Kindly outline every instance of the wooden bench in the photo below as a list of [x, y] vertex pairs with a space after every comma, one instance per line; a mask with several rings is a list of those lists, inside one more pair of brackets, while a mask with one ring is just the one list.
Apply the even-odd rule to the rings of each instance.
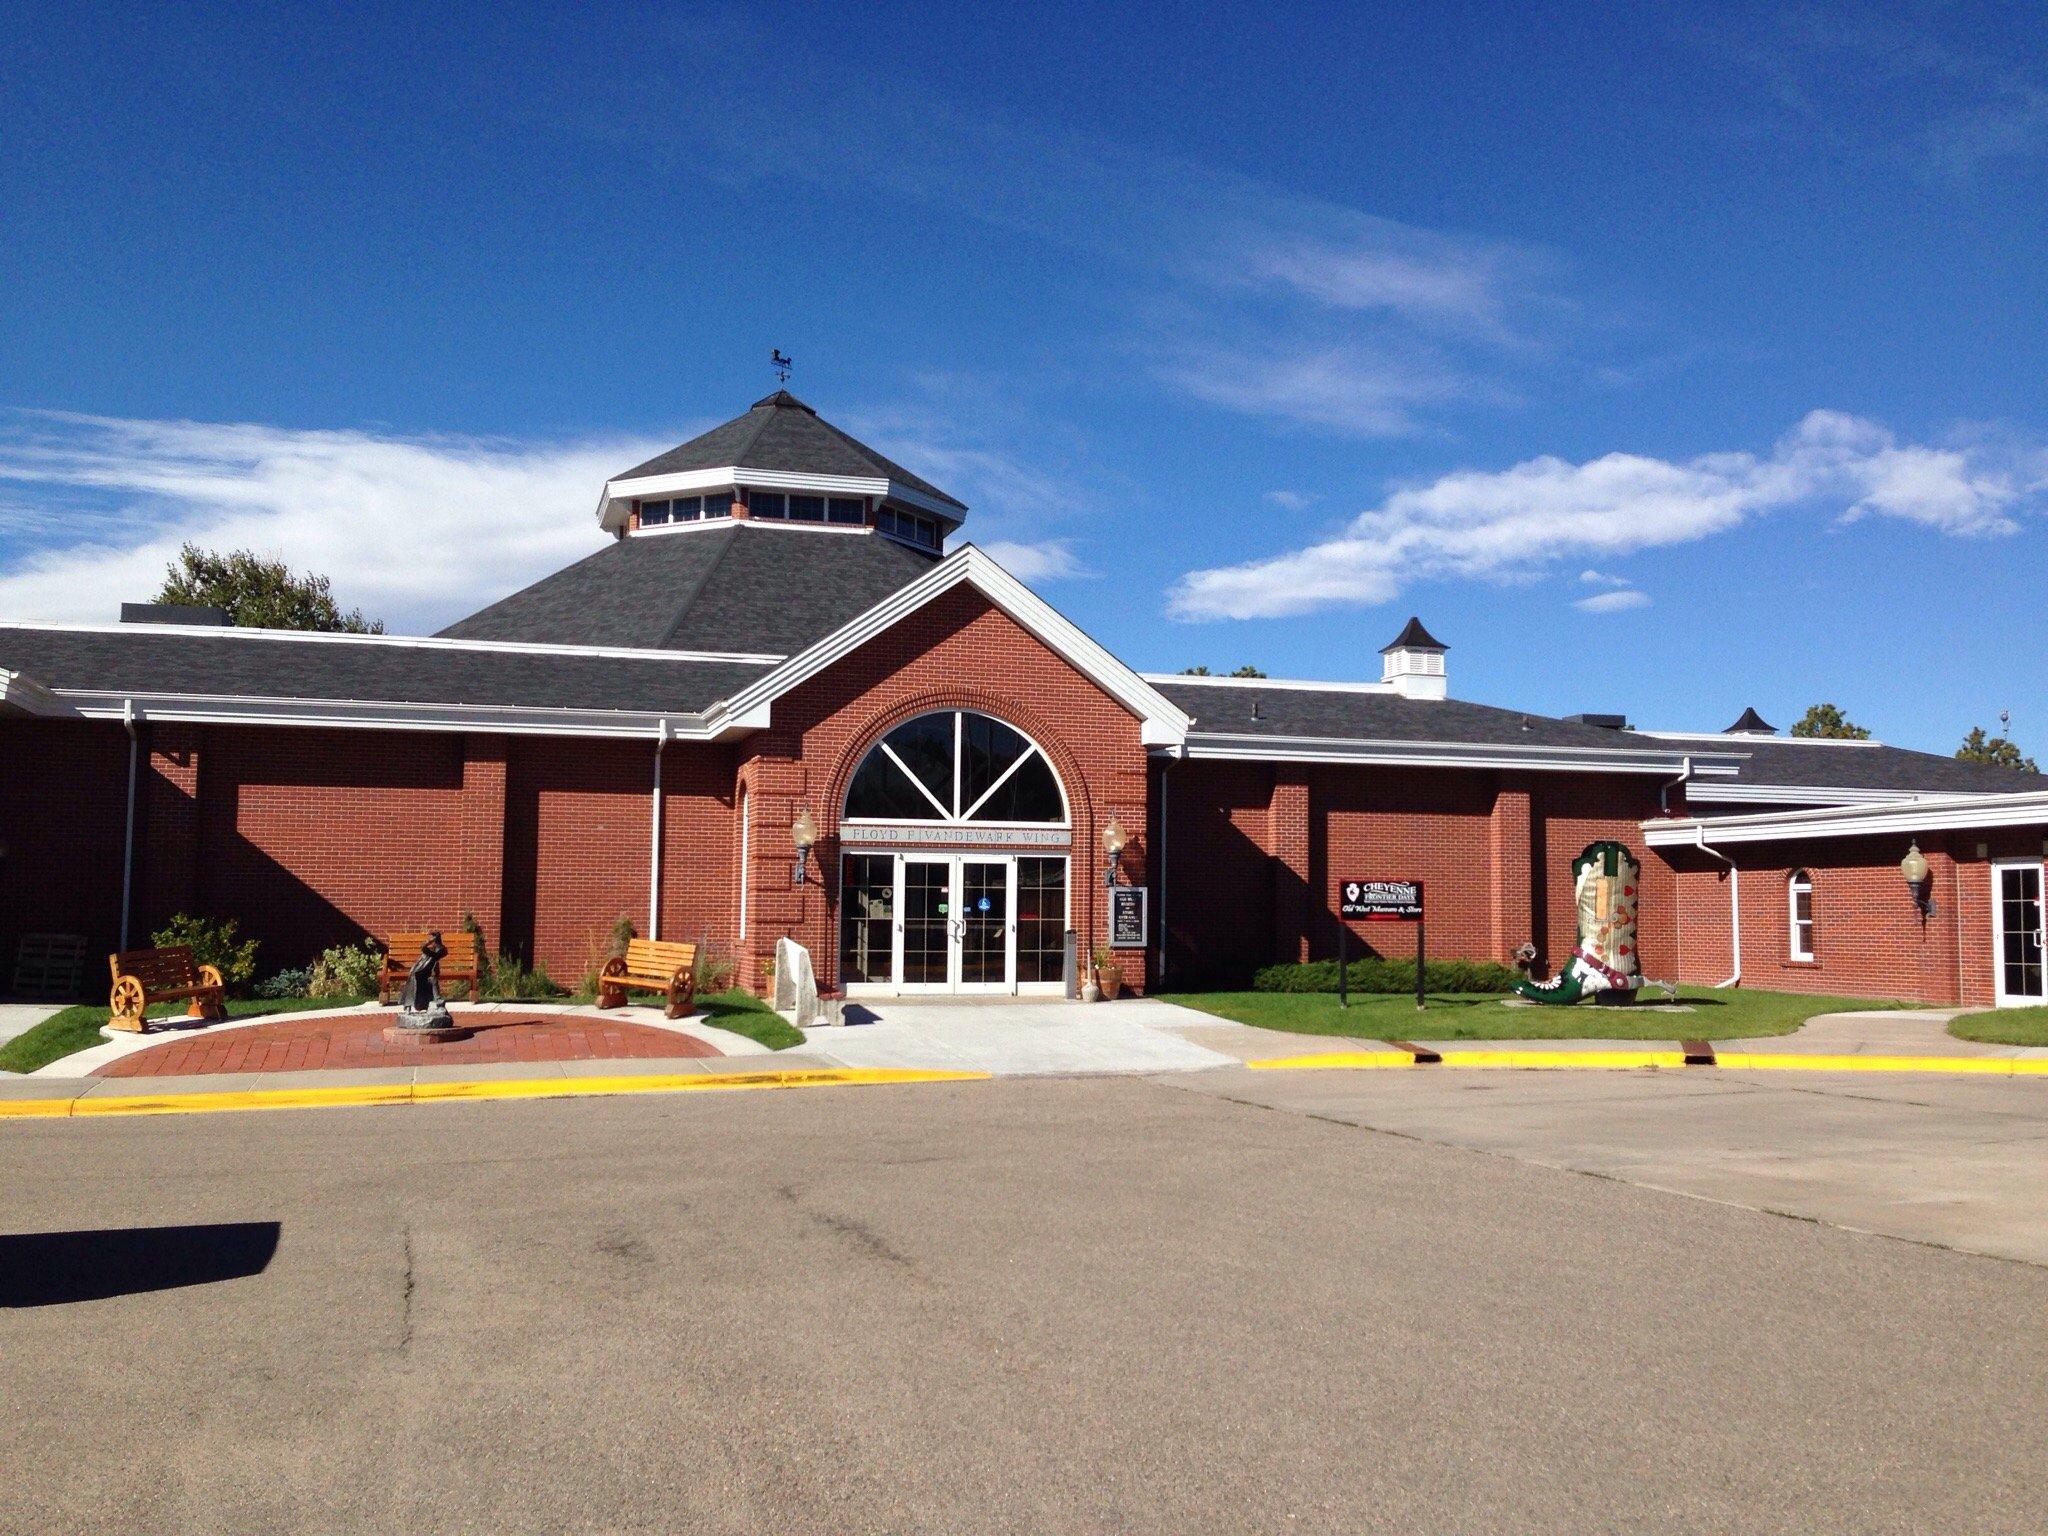
[[[444, 996], [451, 984], [460, 983], [467, 985], [469, 999], [475, 1001], [479, 977], [479, 960], [475, 933], [460, 928], [441, 931], [442, 942], [448, 953], [439, 962], [438, 974]], [[386, 955], [379, 976], [378, 995], [380, 1004], [395, 1004], [413, 964], [418, 960], [428, 937], [427, 932], [392, 933], [385, 942]]]
[[629, 939], [624, 955], [608, 959], [599, 978], [598, 1008], [614, 1008], [624, 1005], [628, 988], [665, 993], [665, 1016], [677, 1020], [694, 1010], [696, 944]]
[[128, 1032], [143, 1032], [145, 1007], [158, 1002], [182, 998], [189, 999], [187, 1016], [214, 1021], [225, 1017], [223, 976], [215, 966], [196, 964], [189, 947], [178, 946], [118, 953], [108, 956], [112, 978], [108, 1028]]

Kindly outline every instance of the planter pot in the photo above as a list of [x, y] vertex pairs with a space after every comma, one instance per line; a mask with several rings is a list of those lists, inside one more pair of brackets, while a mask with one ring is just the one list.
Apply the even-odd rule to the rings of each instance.
[[1101, 977], [1101, 993], [1106, 1000], [1116, 1000], [1120, 997], [1123, 986], [1123, 976], [1117, 972], [1104, 972]]
[[1095, 1003], [1101, 999], [1101, 990], [1092, 979], [1083, 985], [1079, 999], [1085, 1003]]

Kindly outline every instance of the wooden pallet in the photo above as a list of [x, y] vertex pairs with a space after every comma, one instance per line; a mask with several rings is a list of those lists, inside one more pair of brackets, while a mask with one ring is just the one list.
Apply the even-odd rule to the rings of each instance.
[[11, 993], [21, 997], [39, 999], [75, 999], [83, 993], [87, 942], [84, 936], [70, 934], [26, 933], [19, 937], [10, 987]]

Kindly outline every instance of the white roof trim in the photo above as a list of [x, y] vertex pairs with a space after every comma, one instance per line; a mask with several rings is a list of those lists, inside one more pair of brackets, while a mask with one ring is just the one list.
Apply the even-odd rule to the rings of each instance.
[[1773, 742], [1801, 747], [1840, 748], [1882, 748], [1886, 743], [1873, 738], [1858, 739], [1848, 738], [1800, 737], [1761, 732], [1693, 732], [1659, 731], [1628, 727], [1626, 733], [1658, 740], [1735, 743]]
[[1693, 846], [1703, 838], [1715, 845], [1845, 836], [1906, 835], [1945, 830], [1971, 830], [2048, 824], [2048, 791], [2007, 794], [1948, 795], [1870, 805], [1719, 817], [1698, 817], [1643, 822], [1646, 843], [1652, 846]]
[[1778, 804], [1819, 806], [1918, 801], [1944, 792], [1840, 787], [1738, 783], [1734, 784], [1701, 784], [1691, 794], [1690, 799], [1724, 803]]
[[969, 584], [1140, 719], [1143, 745], [1177, 749], [1186, 738], [1191, 719], [1138, 675], [971, 543], [943, 557], [926, 573], [726, 700], [719, 718], [732, 726], [766, 724], [768, 706], [944, 593], [961, 584]]
[[39, 716], [61, 716], [75, 712], [60, 697], [40, 683], [21, 672], [0, 668], [0, 714], [11, 713]]
[[1307, 680], [1276, 678], [1245, 678], [1192, 674], [1142, 673], [1143, 680], [1155, 684], [1188, 684], [1234, 688], [1381, 695], [1393, 695], [1400, 692], [1395, 685], [1384, 682]]
[[132, 704], [135, 719], [207, 724], [324, 727], [361, 729], [471, 732], [582, 737], [655, 737], [663, 734], [670, 741], [713, 741], [732, 733], [722, 724], [714, 724], [707, 716], [638, 711], [342, 699], [284, 699], [254, 696], [67, 690], [58, 696], [77, 716], [88, 719], [123, 720]]
[[[1271, 736], [1251, 734], [1190, 733], [1185, 747], [1188, 757], [1240, 760], [1372, 764], [1395, 766], [1493, 768], [1638, 774], [1674, 777], [1685, 770], [1684, 758], [1670, 753], [1624, 749], [1478, 743]], [[1731, 775], [1739, 770], [1735, 761], [1702, 763], [1694, 756], [1693, 774]]]
[[455, 651], [590, 657], [695, 663], [772, 664], [785, 660], [784, 654], [672, 650], [647, 647], [593, 646], [538, 642], [488, 641], [449, 637], [302, 631], [225, 626], [134, 623], [38, 623], [23, 621], [0, 621], [0, 629], [112, 634], [149, 637], [166, 635], [247, 641], [384, 646]]
[[827, 495], [874, 497], [901, 502], [956, 527], [964, 518], [966, 510], [893, 478], [874, 476], [847, 476], [808, 472], [793, 472], [726, 466], [607, 481], [600, 498], [598, 518], [602, 527], [613, 532], [626, 525], [630, 502], [638, 499], [659, 498], [738, 486], [777, 491], [812, 492]]

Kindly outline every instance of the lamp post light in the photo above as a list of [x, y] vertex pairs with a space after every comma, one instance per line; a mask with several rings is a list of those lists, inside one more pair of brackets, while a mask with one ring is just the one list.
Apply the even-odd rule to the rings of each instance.
[[793, 885], [800, 886], [805, 882], [807, 857], [818, 838], [818, 829], [812, 813], [808, 805], [799, 809], [791, 825], [791, 836], [795, 849], [795, 858], [793, 868]]
[[1105, 856], [1105, 887], [1115, 887], [1119, 857], [1128, 840], [1126, 831], [1117, 815], [1113, 813], [1101, 833], [1101, 841]]
[[1934, 915], [1935, 909], [1931, 894], [1930, 868], [1926, 859], [1917, 846], [1917, 840], [1913, 840], [1899, 866], [1901, 874], [1924, 921]]

